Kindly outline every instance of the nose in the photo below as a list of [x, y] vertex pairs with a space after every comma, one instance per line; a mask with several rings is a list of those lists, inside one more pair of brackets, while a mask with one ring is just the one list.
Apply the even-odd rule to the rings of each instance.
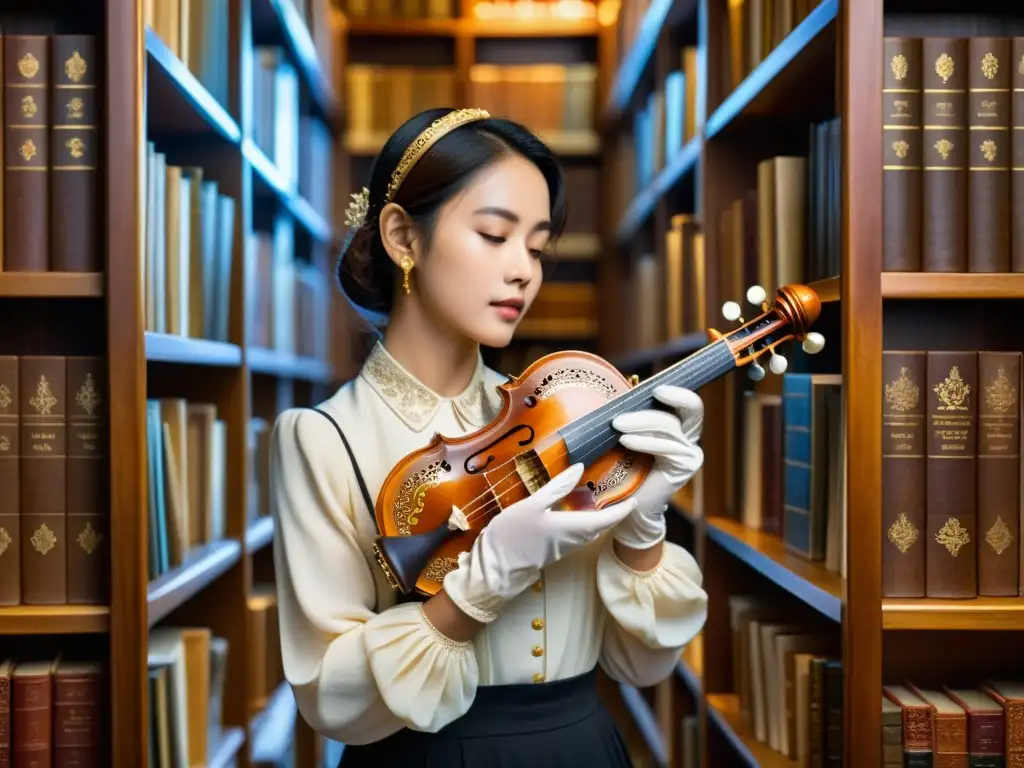
[[525, 243], [508, 249], [509, 255], [506, 266], [506, 282], [511, 283], [520, 283], [524, 284], [528, 283], [532, 276], [532, 263], [533, 257]]

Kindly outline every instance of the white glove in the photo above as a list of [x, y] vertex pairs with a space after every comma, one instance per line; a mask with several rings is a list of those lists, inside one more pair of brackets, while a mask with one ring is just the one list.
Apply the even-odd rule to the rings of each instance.
[[672, 496], [690, 480], [703, 464], [703, 453], [698, 444], [702, 429], [704, 408], [701, 398], [694, 391], [664, 384], [653, 391], [654, 398], [673, 408], [675, 413], [651, 409], [622, 414], [613, 419], [612, 426], [623, 433], [619, 441], [622, 446], [630, 450], [655, 456], [653, 466], [641, 486], [630, 496], [637, 501], [635, 510], [614, 529], [613, 536], [618, 542], [632, 549], [647, 549], [662, 541], [666, 534], [665, 511]]
[[521, 593], [539, 578], [540, 570], [559, 560], [571, 551], [594, 541], [604, 532], [624, 519], [634, 508], [635, 502], [631, 499], [598, 510], [560, 511], [550, 509], [578, 485], [583, 473], [583, 464], [575, 464], [557, 475], [534, 494], [508, 507], [490, 520], [469, 550], [459, 556], [459, 566], [444, 577], [443, 586], [450, 599], [466, 614], [479, 621], [486, 623], [494, 620], [503, 604]]

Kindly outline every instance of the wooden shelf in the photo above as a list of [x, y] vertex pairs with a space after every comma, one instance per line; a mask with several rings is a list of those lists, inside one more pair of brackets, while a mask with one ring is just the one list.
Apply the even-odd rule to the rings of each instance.
[[256, 520], [248, 525], [245, 536], [246, 549], [247, 553], [252, 553], [260, 550], [270, 544], [273, 540], [275, 528], [274, 519], [268, 516]]
[[104, 275], [100, 273], [38, 273], [0, 272], [0, 297], [9, 298], [73, 298], [78, 297], [89, 298], [102, 297], [104, 292]]
[[883, 599], [883, 628], [889, 630], [969, 630], [973, 631], [1008, 630], [1024, 631], [1024, 601], [1018, 597], [980, 598], [963, 600], [943, 599]]
[[703, 690], [703, 634], [699, 634], [684, 648], [676, 667], [676, 673], [695, 697], [701, 698]]
[[585, 37], [599, 34], [601, 27], [597, 19], [543, 18], [498, 18], [494, 19], [461, 18], [457, 19], [347, 19], [345, 27], [349, 35], [358, 36], [402, 37], [499, 37], [504, 38], [527, 37]]
[[0, 636], [15, 635], [95, 634], [108, 632], [110, 623], [110, 610], [108, 606], [79, 605], [19, 605], [15, 606], [0, 606]]
[[566, 157], [587, 157], [599, 154], [601, 145], [600, 137], [596, 132], [590, 131], [560, 132], [548, 132], [540, 131], [538, 136], [555, 154]]
[[254, 373], [277, 376], [283, 378], [325, 383], [331, 380], [333, 373], [330, 364], [311, 358], [303, 358], [269, 349], [259, 348], [249, 348], [246, 353], [246, 357], [249, 368]]
[[224, 540], [199, 547], [190, 554], [182, 565], [150, 582], [147, 587], [148, 625], [152, 627], [211, 583], [236, 564], [241, 558], [241, 543], [235, 540]]
[[913, 272], [882, 272], [881, 277], [882, 296], [886, 298], [929, 299], [1013, 299], [1024, 298], [1024, 273], [935, 273]]
[[311, 204], [292, 189], [278, 168], [257, 144], [248, 138], [242, 142], [242, 151], [255, 173], [254, 186], [256, 193], [263, 196], [276, 198], [280, 205], [292, 215], [298, 225], [320, 242], [330, 242], [334, 235], [333, 229], [327, 220], [316, 211]]
[[655, 177], [654, 181], [633, 200], [616, 229], [615, 240], [620, 247], [625, 247], [632, 241], [638, 231], [653, 213], [659, 201], [684, 179], [691, 177], [700, 160], [702, 142], [699, 136], [690, 140], [667, 164]]
[[242, 139], [239, 124], [153, 30], [146, 26], [145, 33], [147, 82], [149, 90], [147, 96], [147, 120], [152, 134], [176, 133], [205, 134], [217, 136], [235, 145]]
[[227, 367], [237, 367], [241, 365], [242, 358], [241, 349], [236, 345], [228, 343], [161, 333], [145, 332], [145, 349], [147, 361], [195, 365]]
[[293, 0], [253, 0], [251, 4], [252, 34], [254, 44], [279, 44], [285, 47], [295, 64], [301, 81], [309, 92], [312, 102], [335, 135], [340, 135], [342, 129], [341, 112], [338, 97], [330, 80], [322, 65], [308, 28], [296, 9]]
[[677, 19], [681, 20], [687, 18], [696, 10], [697, 4], [695, 0], [652, 0], [646, 11], [630, 47], [616, 73], [610, 90], [609, 101], [605, 109], [605, 120], [610, 123], [618, 120], [625, 112], [637, 92], [640, 81], [650, 62], [663, 29]]
[[624, 703], [631, 714], [656, 764], [661, 768], [667, 768], [669, 761], [664, 741], [655, 714], [642, 695], [635, 687], [620, 683], [620, 690]]
[[842, 580], [838, 575], [826, 570], [822, 564], [805, 560], [790, 552], [781, 538], [758, 531], [750, 530], [734, 520], [721, 517], [708, 517], [707, 522], [707, 536], [740, 560], [833, 621], [840, 622], [842, 617]]
[[737, 752], [751, 768], [797, 768], [799, 763], [776, 752], [756, 739], [753, 732], [743, 721], [740, 712], [738, 696], [731, 694], [707, 694], [708, 718], [715, 723]]
[[285, 681], [272, 693], [265, 709], [253, 717], [250, 725], [251, 741], [250, 759], [253, 764], [279, 763], [288, 751], [293, 736], [297, 715], [297, 707], [291, 687]]
[[674, 361], [682, 358], [696, 351], [708, 343], [708, 337], [706, 332], [699, 332], [684, 335], [658, 346], [632, 352], [616, 359], [615, 366], [627, 376], [638, 370], [642, 370], [661, 360], [669, 360]]
[[835, 22], [839, 8], [839, 0], [823, 0], [781, 43], [780, 42], [706, 120], [705, 135], [708, 140], [720, 133], [743, 114], [769, 114], [780, 100], [801, 99], [800, 93], [811, 90], [808, 86], [810, 79], [822, 76], [823, 61], [835, 62]]
[[230, 768], [235, 765], [235, 760], [245, 743], [246, 737], [244, 728], [238, 727], [231, 727], [224, 730], [219, 743], [208, 761], [208, 768]]

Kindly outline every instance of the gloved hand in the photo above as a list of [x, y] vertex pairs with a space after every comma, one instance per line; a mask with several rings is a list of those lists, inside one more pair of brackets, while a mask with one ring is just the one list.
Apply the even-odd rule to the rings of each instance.
[[443, 586], [450, 599], [466, 614], [481, 622], [493, 621], [504, 603], [521, 593], [539, 578], [540, 570], [556, 562], [570, 552], [595, 540], [604, 532], [624, 519], [635, 507], [632, 498], [600, 510], [560, 511], [550, 509], [578, 485], [583, 473], [583, 464], [576, 464], [558, 474], [534, 494], [510, 506], [491, 519], [468, 551], [460, 555], [458, 567], [445, 576]]
[[651, 409], [622, 414], [613, 419], [612, 426], [623, 433], [619, 441], [624, 448], [654, 456], [653, 466], [641, 486], [630, 496], [637, 502], [634, 511], [613, 530], [613, 538], [625, 546], [636, 549], [648, 549], [664, 539], [667, 526], [664, 515], [671, 497], [690, 480], [703, 464], [703, 453], [697, 442], [702, 432], [704, 409], [702, 399], [692, 390], [664, 384], [651, 393], [658, 400], [674, 409], [674, 413]]

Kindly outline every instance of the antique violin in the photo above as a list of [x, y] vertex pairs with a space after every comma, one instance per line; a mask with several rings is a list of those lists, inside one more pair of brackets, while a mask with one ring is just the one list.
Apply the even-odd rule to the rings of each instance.
[[763, 289], [754, 285], [746, 297], [762, 311], [756, 319], [744, 323], [738, 303], [728, 302], [722, 307], [725, 318], [743, 323], [728, 334], [709, 329], [709, 344], [642, 382], [633, 383], [602, 358], [580, 351], [553, 352], [530, 365], [521, 375], [499, 385], [504, 405], [490, 425], [460, 438], [435, 435], [429, 444], [402, 459], [385, 479], [374, 508], [380, 534], [372, 549], [391, 586], [407, 594], [415, 591], [430, 597], [441, 589], [444, 576], [457, 566], [458, 555], [467, 550], [494, 514], [533, 493], [571, 464], [582, 462], [586, 468], [580, 484], [561, 504], [561, 509], [596, 509], [626, 498], [638, 488], [653, 464], [653, 457], [623, 449], [611, 422], [618, 413], [661, 406], [651, 393], [658, 385], [671, 384], [695, 390], [735, 369], [749, 364], [751, 378], [759, 380], [766, 374], [757, 360], [770, 354], [769, 369], [779, 375], [786, 370], [786, 361], [774, 348], [791, 339], [802, 339], [804, 350], [812, 355], [824, 348], [823, 336], [807, 331], [820, 315], [820, 297], [808, 286], [790, 285], [779, 288], [770, 307]]

